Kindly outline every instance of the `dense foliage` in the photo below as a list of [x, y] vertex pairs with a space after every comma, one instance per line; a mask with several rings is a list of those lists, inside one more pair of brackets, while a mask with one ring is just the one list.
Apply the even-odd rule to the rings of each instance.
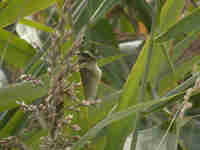
[[1, 0], [0, 5], [0, 56], [1, 60], [0, 81], [0, 150], [124, 150], [200, 150], [199, 138], [200, 134], [199, 120], [200, 74], [199, 60], [200, 56], [199, 30], [200, 18], [200, 0], [194, 0], [59, 0]]

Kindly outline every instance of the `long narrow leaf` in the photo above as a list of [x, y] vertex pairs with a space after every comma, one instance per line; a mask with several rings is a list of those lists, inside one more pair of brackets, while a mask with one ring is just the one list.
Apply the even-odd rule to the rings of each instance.
[[181, 12], [184, 6], [184, 1], [182, 0], [175, 0], [177, 1], [171, 0], [167, 0], [169, 1], [166, 1], [162, 9], [160, 16], [160, 29], [162, 32], [167, 30], [171, 25], [175, 24], [177, 20], [181, 14]]
[[0, 10], [0, 16], [1, 20], [0, 23], [0, 27], [2, 27], [15, 22], [20, 17], [22, 17], [30, 15], [35, 12], [42, 9], [46, 8], [54, 3], [55, 3], [56, 0], [22, 0], [10, 0], [12, 1], [8, 1], [8, 3], [6, 7]]
[[3, 129], [0, 130], [0, 138], [5, 137], [11, 136], [18, 131], [16, 130], [20, 128], [18, 127], [23, 123], [24, 123], [25, 118], [25, 114], [26, 113], [22, 112], [22, 110], [18, 110], [12, 117]]
[[38, 23], [38, 22], [26, 19], [23, 19], [19, 21], [19, 23], [30, 26], [31, 27], [33, 27], [39, 30], [47, 32], [55, 32], [56, 30], [50, 27], [43, 24]]
[[47, 93], [47, 89], [41, 86], [32, 84], [33, 83], [28, 82], [26, 83], [21, 83], [10, 85], [6, 87], [0, 88], [0, 112], [19, 106], [20, 105], [16, 103], [16, 101], [28, 103], [32, 102], [34, 100], [43, 96]]
[[35, 53], [35, 49], [28, 44], [28, 43], [23, 40], [19, 38], [15, 35], [3, 29], [0, 29], [0, 52], [1, 58], [3, 58], [7, 63], [12, 65], [16, 67], [25, 67], [26, 65], [34, 55]]
[[157, 42], [161, 42], [168, 41], [168, 40], [177, 38], [178, 36], [183, 34], [184, 33], [189, 33], [193, 31], [199, 30], [200, 29], [199, 25], [200, 23], [200, 8], [195, 9], [190, 15], [189, 15], [185, 17], [178, 22], [172, 26], [165, 32], [159, 35], [156, 39]]
[[142, 112], [151, 107], [155, 105], [157, 105], [164, 102], [176, 101], [179, 100], [179, 97], [182, 93], [179, 94], [157, 100], [149, 102], [138, 104], [134, 106], [132, 106], [128, 108], [124, 111], [117, 112], [109, 116], [103, 120], [101, 121], [95, 126], [88, 131], [74, 146], [73, 144], [72, 150], [79, 150], [87, 141], [96, 136], [97, 133], [105, 127], [112, 123], [120, 120], [125, 118], [129, 116], [131, 116], [137, 112]]
[[[118, 107], [116, 111], [122, 111], [126, 109], [131, 106], [135, 105], [139, 103], [139, 93], [141, 92], [140, 87], [142, 83], [143, 77], [145, 70], [146, 63], [148, 56], [148, 52], [149, 48], [151, 45], [151, 39], [148, 39], [145, 44], [143, 49], [140, 54], [140, 55], [129, 76], [126, 82], [122, 92], [122, 96], [120, 97], [120, 101]], [[133, 116], [127, 118], [122, 121], [120, 125], [118, 123], [114, 123], [110, 125], [107, 131], [107, 139], [108, 143], [106, 146], [106, 150], [111, 149], [113, 150], [118, 148], [120, 150], [119, 145], [122, 146], [123, 144], [123, 142], [128, 134], [133, 130], [134, 126], [133, 127], [133, 122], [136, 122], [136, 114], [131, 115]], [[111, 142], [114, 144], [109, 144]]]

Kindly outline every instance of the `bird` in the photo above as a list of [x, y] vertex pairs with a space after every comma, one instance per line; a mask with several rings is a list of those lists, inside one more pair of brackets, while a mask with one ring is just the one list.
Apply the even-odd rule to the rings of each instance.
[[83, 87], [83, 89], [86, 101], [87, 100], [95, 100], [96, 98], [97, 93], [98, 85], [100, 81], [102, 76], [102, 72], [97, 63], [97, 60], [95, 56], [93, 54], [88, 51], [81, 51], [79, 55], [80, 73], [82, 83]]

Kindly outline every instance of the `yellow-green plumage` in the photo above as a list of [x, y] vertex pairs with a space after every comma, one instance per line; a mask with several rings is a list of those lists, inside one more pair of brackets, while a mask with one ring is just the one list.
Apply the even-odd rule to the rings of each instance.
[[79, 59], [80, 65], [80, 70], [81, 78], [84, 90], [85, 99], [88, 100], [95, 100], [96, 98], [97, 90], [99, 82], [100, 82], [102, 73], [99, 67], [98, 66], [95, 58], [86, 53], [82, 54], [81, 54]]

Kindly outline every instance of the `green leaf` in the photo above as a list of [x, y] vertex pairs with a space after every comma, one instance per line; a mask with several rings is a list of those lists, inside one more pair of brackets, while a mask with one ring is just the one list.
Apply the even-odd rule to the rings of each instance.
[[198, 39], [199, 38], [197, 32], [193, 32], [191, 33], [186, 37], [182, 40], [177, 43], [174, 47], [173, 51], [173, 55], [172, 57], [175, 64], [179, 57], [180, 58], [183, 54], [184, 56], [184, 52], [186, 48], [189, 48], [190, 44], [191, 46], [193, 41]]
[[[180, 57], [184, 55], [184, 53], [188, 48], [188, 51], [190, 46], [193, 47], [192, 45], [195, 41], [193, 43], [193, 40], [197, 40], [198, 38], [198, 34], [192, 32], [191, 34], [181, 41], [176, 44], [173, 50], [173, 54], [172, 58], [175, 65], [174, 64], [175, 70], [175, 74], [172, 72], [169, 65], [167, 66], [165, 65], [164, 67], [160, 68], [156, 79], [156, 84], [158, 84], [154, 86], [159, 87], [159, 95], [162, 95], [167, 91], [175, 86], [177, 82], [183, 79], [185, 74], [186, 73], [190, 72], [192, 69], [193, 64], [199, 61], [199, 56], [197, 55], [188, 59], [187, 58], [180, 62]], [[168, 46], [168, 42], [163, 45]], [[156, 50], [156, 53], [160, 52], [158, 51], [160, 50]]]
[[180, 16], [183, 8], [184, 8], [184, 1], [182, 0], [175, 0], [177, 1], [172, 0], [168, 0], [164, 5], [161, 12], [160, 17], [160, 29], [162, 32], [167, 30], [171, 25], [175, 24], [177, 20]]
[[[181, 93], [183, 94], [185, 90], [193, 85], [194, 85], [195, 82], [198, 77], [199, 77], [200, 73], [200, 72], [195, 73], [192, 77], [191, 77], [182, 83], [172, 90], [168, 91], [165, 95], [165, 97], [168, 97], [174, 95], [178, 93], [181, 94]], [[155, 110], [161, 108], [159, 107], [164, 107], [162, 106], [166, 104], [162, 104], [160, 106], [158, 105], [156, 106], [155, 104], [153, 109], [153, 106], [152, 108], [148, 108], [150, 109], [146, 111], [148, 112], [151, 112]]]
[[36, 150], [40, 149], [41, 139], [41, 137], [47, 136], [48, 134], [48, 130], [46, 129], [42, 129], [36, 132], [37, 131], [35, 131], [31, 133], [29, 133], [30, 137], [25, 139], [25, 143], [29, 146], [27, 147], [31, 147], [31, 149]]
[[89, 108], [89, 121], [90, 125], [94, 125], [99, 121], [105, 118], [108, 114], [112, 110], [113, 106], [117, 105], [119, 101], [119, 99], [122, 93], [122, 91], [116, 91], [109, 95], [105, 96], [102, 99], [101, 97], [102, 103], [101, 102], [98, 106], [97, 104], [97, 107], [93, 107], [93, 106]]
[[99, 18], [103, 16], [106, 12], [117, 4], [120, 4], [118, 3], [122, 0], [105, 0], [101, 1], [101, 2], [98, 7], [95, 11], [90, 18], [90, 23], [95, 23]]
[[132, 22], [131, 22], [127, 19], [128, 18], [123, 15], [120, 15], [120, 31], [125, 32], [129, 32], [134, 33], [136, 29], [133, 28]]
[[28, 103], [30, 103], [34, 100], [36, 100], [36, 99], [46, 95], [47, 93], [47, 89], [43, 87], [38, 85], [33, 85], [35, 84], [28, 82], [23, 83], [13, 84], [6, 87], [0, 88], [0, 100], [1, 98], [0, 105], [0, 112], [17, 107], [20, 105], [16, 103], [16, 101]]
[[136, 15], [136, 16], [139, 21], [141, 21], [145, 24], [145, 28], [146, 26], [148, 30], [150, 33], [152, 21], [152, 9], [149, 5], [149, 3], [148, 3], [144, 0], [133, 0], [131, 1], [127, 1], [127, 5], [128, 9], [132, 10], [132, 9], [134, 10], [130, 12], [134, 12], [134, 14], [129, 14], [132, 15]]
[[16, 112], [16, 110], [17, 108], [7, 111], [3, 112], [0, 113], [0, 130], [5, 127], [9, 120], [13, 117]]
[[113, 88], [109, 85], [103, 82], [100, 82], [98, 86], [97, 97], [101, 99], [102, 99], [115, 93], [119, 93], [117, 92], [119, 91]]
[[167, 58], [164, 54], [162, 50], [161, 45], [154, 43], [153, 48], [152, 56], [151, 60], [151, 64], [148, 80], [153, 86], [154, 84], [154, 83], [157, 79], [158, 74], [163, 67], [167, 65], [168, 66], [170, 65], [167, 62]]
[[29, 25], [27, 26], [33, 27], [39, 30], [47, 32], [56, 32], [56, 30], [50, 27], [43, 24], [38, 23], [38, 22], [26, 19], [23, 19], [19, 21], [20, 24]]
[[[120, 97], [120, 101], [116, 111], [120, 111], [125, 110], [129, 107], [133, 105], [139, 104], [140, 88], [145, 70], [146, 63], [148, 56], [148, 51], [152, 45], [152, 41], [150, 37], [146, 42], [138, 58], [129, 75], [124, 87], [123, 86], [122, 96]], [[108, 134], [108, 143], [112, 142], [114, 144], [107, 144], [106, 146], [106, 150], [108, 149], [112, 150], [116, 149], [120, 149], [123, 145], [123, 143], [128, 135], [132, 131], [134, 127], [133, 122], [137, 123], [136, 122], [136, 114], [133, 114], [132, 116], [125, 119], [119, 124], [118, 123], [114, 123], [110, 126], [109, 127], [107, 132]]]
[[199, 125], [197, 120], [192, 120], [188, 122], [185, 126], [180, 129], [180, 133], [181, 141], [182, 139], [185, 147], [185, 149], [192, 150], [197, 150], [199, 149], [199, 145], [200, 131]]
[[16, 67], [21, 67], [19, 68], [25, 67], [30, 60], [34, 55], [35, 53], [35, 49], [33, 48], [23, 40], [19, 38], [15, 35], [3, 29], [0, 29], [0, 52], [1, 58], [5, 59], [7, 62], [7, 63], [12, 65]]
[[104, 149], [106, 142], [106, 136], [101, 136], [100, 134], [99, 138], [98, 136], [96, 140], [95, 138], [95, 142], [96, 143], [92, 144], [91, 149], [98, 150], [104, 150]]
[[115, 61], [120, 59], [125, 56], [127, 56], [127, 54], [119, 54], [117, 55], [111, 56], [103, 58], [102, 58], [98, 61], [98, 65], [101, 67], [106, 66], [104, 65], [109, 64]]
[[[184, 79], [184, 75], [189, 72], [192, 71], [192, 65], [197, 62], [199, 62], [200, 56], [196, 56], [192, 57], [192, 58], [180, 63], [180, 64], [175, 65], [175, 71], [176, 69], [175, 78], [177, 80], [172, 82], [177, 82], [179, 80]], [[171, 71], [167, 70], [164, 71], [160, 73], [160, 79], [156, 82], [159, 82], [156, 84], [159, 84], [159, 94], [162, 95], [167, 91], [172, 88], [173, 88], [173, 86], [175, 85], [171, 84], [171, 80], [174, 76], [174, 75]]]
[[144, 73], [145, 62], [147, 58], [147, 55], [148, 49], [150, 45], [150, 39], [148, 39], [145, 44], [142, 51], [140, 53], [139, 57], [136, 62], [136, 63], [133, 67], [124, 86], [122, 95], [120, 99], [120, 104], [118, 109], [121, 110], [126, 109], [128, 106], [133, 105], [138, 103], [137, 99], [139, 87], [142, 78], [142, 74]]
[[165, 96], [170, 96], [183, 91], [187, 88], [188, 88], [194, 84], [196, 80], [200, 75], [200, 72], [195, 73], [192, 77], [191, 77], [178, 86], [174, 89], [168, 92]]
[[200, 23], [200, 8], [195, 9], [192, 13], [191, 13], [185, 17], [169, 28], [166, 32], [162, 33], [156, 38], [156, 42], [162, 42], [167, 41], [171, 39], [175, 39], [176, 38], [184, 33], [186, 34], [192, 32], [192, 31], [196, 31], [200, 29], [199, 25]]
[[[176, 135], [174, 133], [170, 133], [172, 132], [166, 134], [166, 131], [160, 127], [152, 127], [154, 128], [146, 129], [141, 131], [140, 130], [138, 134], [136, 150], [144, 150], [148, 149], [155, 150], [176, 150]], [[162, 142], [162, 140], [164, 136], [165, 140]], [[160, 143], [161, 141], [162, 143]]]
[[8, 0], [4, 0], [0, 2], [0, 9], [5, 8], [8, 4]]
[[0, 138], [5, 137], [11, 136], [12, 135], [17, 132], [21, 125], [22, 124], [23, 124], [25, 120], [25, 116], [24, 112], [21, 111], [23, 110], [18, 110], [12, 117], [3, 129], [0, 130]]
[[88, 24], [93, 24], [97, 22], [100, 18], [104, 17], [105, 13], [108, 12], [109, 9], [113, 8], [113, 7], [121, 2], [121, 0], [97, 0], [93, 1], [79, 1], [79, 2], [78, 6], [74, 10], [72, 16], [77, 29], [80, 30], [84, 25], [90, 23]]
[[56, 0], [22, 0], [10, 0], [12, 1], [8, 1], [8, 5], [3, 9], [0, 10], [0, 17], [1, 19], [0, 23], [0, 27], [3, 27], [15, 22], [19, 18], [33, 14], [35, 12], [48, 7], [52, 5]]
[[[175, 95], [168, 97], [162, 98], [158, 100], [147, 102], [135, 105], [127, 108], [126, 110], [114, 113], [110, 115], [106, 118], [98, 123], [92, 128], [83, 136], [82, 136], [80, 140], [72, 146], [72, 150], [79, 150], [87, 141], [92, 139], [93, 138], [97, 135], [97, 133], [110, 124], [114, 122], [119, 121], [122, 119], [129, 117], [127, 116], [132, 116], [137, 112], [142, 112], [149, 108], [164, 102], [168, 102], [175, 101], [173, 102], [180, 100], [179, 96], [183, 93]], [[118, 123], [119, 125], [119, 122]]]

